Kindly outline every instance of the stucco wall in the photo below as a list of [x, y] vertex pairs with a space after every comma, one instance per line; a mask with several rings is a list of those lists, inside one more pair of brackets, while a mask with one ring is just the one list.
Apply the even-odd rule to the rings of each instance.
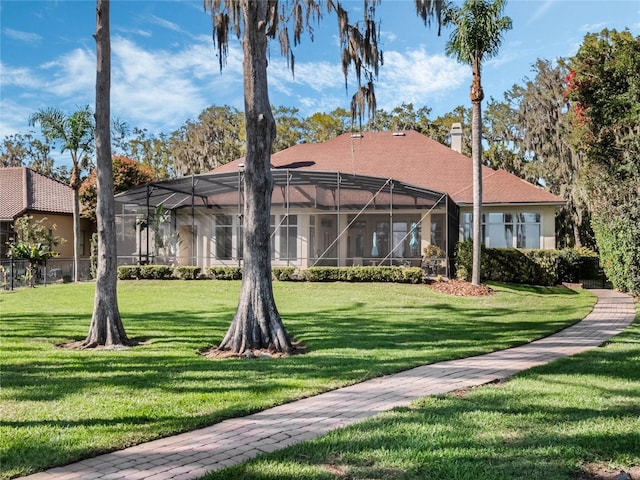
[[[53, 229], [53, 234], [65, 240], [59, 245], [54, 250], [60, 253], [59, 258], [73, 258], [73, 219], [72, 215], [64, 214], [48, 214], [37, 212], [29, 212], [28, 215], [30, 215], [37, 221], [43, 218], [47, 219], [46, 224]], [[95, 229], [87, 219], [81, 219], [81, 244], [80, 257], [90, 257], [90, 242], [92, 233]], [[55, 230], [53, 227], [55, 224]]]

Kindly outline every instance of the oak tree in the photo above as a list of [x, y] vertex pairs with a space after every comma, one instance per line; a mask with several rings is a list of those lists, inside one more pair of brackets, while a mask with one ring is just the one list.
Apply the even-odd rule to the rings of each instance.
[[232, 322], [218, 349], [240, 354], [262, 349], [288, 354], [293, 352], [292, 341], [285, 329], [273, 296], [270, 257], [270, 210], [273, 181], [270, 169], [270, 156], [276, 132], [276, 125], [269, 100], [267, 69], [268, 58], [267, 49], [269, 40], [277, 39], [290, 67], [294, 69], [295, 59], [293, 49], [301, 40], [303, 34], [311, 29], [313, 22], [320, 22], [325, 13], [337, 14], [342, 55], [342, 66], [345, 79], [353, 65], [358, 85], [352, 103], [353, 116], [361, 119], [367, 112], [375, 112], [375, 96], [373, 84], [382, 60], [378, 45], [378, 25], [375, 19], [376, 0], [364, 0], [363, 19], [357, 23], [352, 23], [341, 1], [324, 2], [291, 0], [205, 0], [205, 8], [212, 16], [214, 41], [217, 45], [220, 69], [225, 65], [231, 35], [237, 36], [242, 41], [246, 143], [246, 155], [244, 165], [243, 250], [244, 254], [243, 277], [238, 307]]

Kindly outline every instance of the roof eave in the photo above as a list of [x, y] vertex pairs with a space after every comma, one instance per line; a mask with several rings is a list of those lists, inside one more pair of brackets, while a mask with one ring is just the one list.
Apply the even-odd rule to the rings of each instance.
[[[500, 207], [539, 206], [554, 206], [561, 207], [566, 205], [566, 201], [545, 201], [541, 202], [537, 201], [531, 202], [483, 202], [482, 206]], [[473, 206], [473, 202], [454, 201], [460, 207], [469, 207]]]

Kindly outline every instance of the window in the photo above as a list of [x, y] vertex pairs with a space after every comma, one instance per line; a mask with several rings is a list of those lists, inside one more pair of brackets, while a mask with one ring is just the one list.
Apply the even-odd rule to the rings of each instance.
[[540, 248], [540, 214], [530, 213], [522, 213], [517, 215], [518, 219], [517, 225], [517, 247], [531, 249]]
[[217, 259], [232, 259], [233, 222], [232, 217], [228, 215], [215, 215], [215, 254]]
[[374, 257], [386, 257], [389, 251], [389, 222], [378, 222], [376, 225], [376, 229], [373, 234], [371, 256]]
[[502, 248], [513, 247], [513, 214], [493, 213], [483, 214], [483, 221], [485, 233], [485, 245], [495, 248]]
[[462, 218], [461, 227], [463, 240], [467, 240], [472, 239], [473, 235], [473, 217], [472, 213], [463, 213]]
[[283, 216], [279, 230], [279, 238], [280, 242], [279, 257], [280, 260], [297, 260], [297, 215]]
[[276, 252], [275, 245], [276, 219], [276, 215], [270, 215], [270, 252], [271, 260], [275, 260], [275, 256]]
[[408, 235], [408, 227], [407, 222], [393, 222], [393, 257], [398, 257], [402, 258], [405, 257], [405, 241]]
[[270, 215], [270, 237], [271, 259], [286, 260], [296, 260], [298, 257], [298, 219], [297, 215]]
[[237, 252], [237, 256], [238, 260], [243, 258], [243, 243], [244, 239], [243, 222], [242, 216], [238, 216], [238, 222], [236, 230], [237, 234], [236, 237]]
[[86, 231], [84, 230], [80, 230], [79, 243], [79, 255], [84, 256], [85, 254], [86, 235]]
[[308, 252], [308, 258], [313, 259], [317, 258], [316, 249], [316, 238], [315, 240], [316, 232], [316, 218], [313, 214], [309, 218], [309, 229]]
[[[488, 247], [495, 248], [517, 248], [536, 249], [540, 248], [541, 218], [540, 213], [524, 212], [513, 213], [491, 212], [482, 215], [482, 223], [484, 244]], [[473, 213], [463, 213], [461, 229], [464, 240], [471, 239], [473, 230]]]
[[447, 250], [446, 245], [446, 214], [431, 213], [430, 234], [430, 243], [440, 248], [443, 252]]

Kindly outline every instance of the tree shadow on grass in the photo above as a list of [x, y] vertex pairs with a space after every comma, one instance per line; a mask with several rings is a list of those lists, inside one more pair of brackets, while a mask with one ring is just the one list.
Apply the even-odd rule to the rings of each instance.
[[[423, 305], [393, 305], [374, 308], [356, 299], [344, 304], [290, 312], [283, 315], [287, 331], [310, 347], [309, 355], [276, 359], [231, 359], [215, 361], [197, 356], [197, 352], [223, 336], [235, 311], [232, 307], [217, 307], [214, 311], [198, 310], [148, 311], [141, 313], [123, 312], [125, 327], [131, 337], [149, 339], [149, 343], [127, 351], [60, 351], [53, 344], [71, 339], [88, 327], [89, 319], [79, 315], [47, 313], [40, 316], [12, 314], [3, 317], [3, 355], [7, 361], [3, 370], [3, 398], [11, 402], [41, 402], [45, 410], [51, 402], [75, 401], [76, 397], [93, 396], [97, 412], [102, 402], [116, 402], [122, 408], [110, 418], [104, 412], [85, 419], [71, 411], [58, 413], [59, 420], [27, 416], [9, 420], [8, 427], [28, 431], [50, 431], [50, 438], [56, 438], [58, 430], [105, 428], [115, 436], [135, 435], [138, 441], [205, 426], [230, 417], [244, 415], [300, 397], [435, 361], [472, 355], [524, 342], [558, 329], [567, 322], [551, 319], [538, 307], [539, 320], [525, 317], [514, 321], [513, 317], [521, 313], [518, 309], [500, 306], [489, 308], [469, 302], [446, 302], [431, 298]], [[62, 447], [54, 442], [46, 448], [31, 438], [23, 443], [15, 458], [39, 458], [38, 448], [50, 449], [52, 454], [38, 465], [46, 466], [60, 461], [55, 452]], [[82, 458], [87, 452], [86, 446], [65, 457], [64, 462]], [[182, 415], [173, 414], [178, 408]]]
[[[12, 391], [19, 388], [13, 395], [13, 399], [47, 401], [99, 386], [207, 393], [228, 384], [230, 378], [249, 378], [266, 393], [281, 388], [277, 379], [282, 376], [307, 379], [310, 383], [334, 385], [335, 381], [349, 383], [437, 361], [479, 354], [524, 343], [566, 327], [566, 321], [529, 318], [511, 319], [520, 313], [517, 309], [473, 307], [469, 304], [430, 303], [427, 307], [411, 305], [371, 310], [365, 304], [356, 301], [336, 308], [288, 314], [286, 324], [291, 334], [310, 348], [310, 355], [303, 357], [280, 358], [275, 361], [235, 359], [214, 362], [203, 358], [194, 358], [197, 352], [211, 344], [211, 339], [222, 338], [234, 310], [153, 312], [126, 315], [126, 327], [131, 336], [149, 339], [148, 343], [128, 352], [50, 352], [51, 345], [42, 339], [57, 341], [77, 329], [83, 318], [49, 314], [38, 320], [28, 316], [12, 315], [9, 323], [20, 326], [3, 333], [5, 338], [22, 345], [43, 351], [42, 355], [13, 362], [3, 376], [3, 385]], [[198, 380], [181, 386], [187, 373]], [[540, 318], [547, 318], [546, 313], [537, 308]], [[54, 388], [63, 383], [65, 388]], [[264, 385], [273, 382], [273, 388]]]
[[398, 408], [356, 425], [330, 433], [320, 438], [270, 454], [248, 463], [209, 474], [205, 480], [273, 480], [277, 478], [311, 480], [330, 478], [374, 478], [492, 480], [497, 478], [566, 480], [572, 478], [593, 478], [581, 466], [595, 463], [629, 471], [640, 462], [640, 433], [637, 429], [638, 403], [631, 400], [640, 398], [640, 381], [635, 360], [640, 352], [637, 342], [640, 326], [637, 322], [615, 346], [591, 351], [526, 371], [508, 382], [423, 399], [410, 407]]

